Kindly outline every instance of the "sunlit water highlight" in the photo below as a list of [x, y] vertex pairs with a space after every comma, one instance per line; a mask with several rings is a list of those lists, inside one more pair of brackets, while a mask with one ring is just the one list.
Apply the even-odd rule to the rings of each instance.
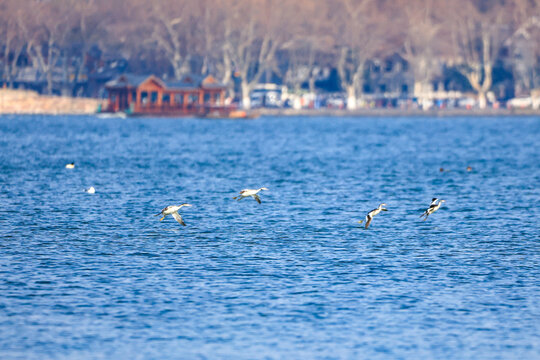
[[[0, 359], [236, 359], [540, 359], [540, 140], [540, 118], [262, 118], [251, 121], [181, 119], [100, 119], [92, 117], [1, 116], [0, 125]], [[186, 202], [195, 205], [181, 210], [188, 227], [182, 227], [170, 217], [161, 223], [156, 215], [164, 206]], [[262, 206], [251, 199], [231, 200], [241, 188], [269, 187], [261, 194]], [[384, 201], [390, 211], [377, 215], [367, 232], [356, 222]], [[448, 201], [424, 223], [418, 218], [434, 196]], [[94, 195], [82, 191], [92, 185], [97, 189]], [[74, 160], [76, 169], [63, 168]]]

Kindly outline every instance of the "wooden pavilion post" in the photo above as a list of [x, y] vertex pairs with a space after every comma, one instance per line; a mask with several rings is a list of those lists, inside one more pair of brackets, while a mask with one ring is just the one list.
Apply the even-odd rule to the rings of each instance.
[[120, 93], [121, 95], [120, 91], [117, 91], [116, 94], [115, 99], [115, 103], [114, 112], [118, 112], [119, 111], [120, 99]]
[[134, 108], [134, 111], [140, 111], [141, 105], [141, 92], [138, 88], [136, 94], [136, 100]]
[[112, 94], [110, 88], [108, 91], [108, 107], [107, 111], [111, 111], [109, 110], [113, 107], [112, 98]]

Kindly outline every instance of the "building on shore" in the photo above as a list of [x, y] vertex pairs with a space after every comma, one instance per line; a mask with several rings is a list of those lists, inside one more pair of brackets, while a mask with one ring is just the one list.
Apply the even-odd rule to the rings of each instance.
[[108, 98], [107, 104], [101, 111], [106, 112], [125, 112], [129, 114], [138, 115], [174, 116], [191, 115], [205, 116], [210, 114], [227, 115], [232, 108], [225, 106], [226, 86], [220, 83], [211, 75], [203, 77], [195, 75], [186, 75], [179, 81], [165, 81], [153, 75], [146, 76], [130, 75], [125, 74], [106, 83], [105, 87]]

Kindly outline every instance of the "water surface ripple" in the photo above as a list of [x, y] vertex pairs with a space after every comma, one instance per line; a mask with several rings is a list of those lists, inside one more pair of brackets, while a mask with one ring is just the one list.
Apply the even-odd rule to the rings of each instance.
[[[1, 116], [0, 127], [0, 359], [540, 359], [540, 191], [540, 118], [288, 118], [266, 117], [251, 121], [180, 119], [101, 119], [90, 117]], [[165, 205], [188, 202], [195, 206], [181, 210], [188, 227], [182, 227], [170, 217], [161, 223], [155, 216]], [[266, 186], [261, 206], [251, 199], [231, 200], [241, 188]], [[377, 216], [367, 232], [355, 222], [383, 201], [390, 210]], [[418, 218], [433, 196], [448, 201], [424, 223]], [[81, 190], [94, 185], [97, 194], [90, 195]], [[76, 168], [68, 171], [64, 165], [75, 160]]]

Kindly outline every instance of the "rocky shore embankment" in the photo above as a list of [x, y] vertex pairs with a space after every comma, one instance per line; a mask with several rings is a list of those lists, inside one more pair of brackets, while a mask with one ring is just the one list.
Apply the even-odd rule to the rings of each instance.
[[0, 89], [0, 114], [91, 114], [96, 113], [101, 100], [89, 98], [76, 98], [60, 96], [51, 96], [39, 95], [37, 92], [26, 90]]

